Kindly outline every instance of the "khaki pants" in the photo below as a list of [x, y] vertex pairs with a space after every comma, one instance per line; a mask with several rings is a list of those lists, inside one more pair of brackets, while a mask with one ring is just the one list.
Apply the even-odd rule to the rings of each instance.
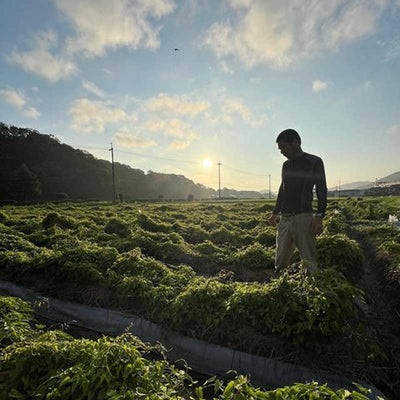
[[313, 272], [318, 269], [317, 264], [317, 258], [316, 241], [315, 236], [312, 231], [312, 225], [313, 215], [310, 213], [304, 213], [291, 216], [282, 216], [277, 230], [276, 245], [275, 274], [279, 273], [285, 268], [290, 265], [291, 258], [294, 252], [295, 248], [297, 248], [300, 254], [302, 261], [305, 261], [309, 271]]

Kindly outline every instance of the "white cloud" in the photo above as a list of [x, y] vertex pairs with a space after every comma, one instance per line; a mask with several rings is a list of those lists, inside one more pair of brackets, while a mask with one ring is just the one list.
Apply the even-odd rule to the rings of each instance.
[[119, 122], [127, 118], [127, 115], [124, 110], [115, 107], [111, 107], [106, 103], [98, 101], [92, 101], [86, 98], [82, 98], [74, 101], [69, 111], [72, 116], [72, 124], [71, 126], [75, 131], [85, 133], [100, 132], [104, 132], [106, 124]]
[[395, 124], [397, 125], [393, 125], [387, 129], [386, 130], [385, 132], [389, 139], [389, 140], [393, 140], [399, 143], [400, 143], [400, 124]]
[[23, 114], [27, 117], [29, 118], [36, 119], [40, 117], [41, 115], [41, 113], [34, 107], [30, 106], [23, 110]]
[[367, 80], [364, 84], [363, 86], [366, 91], [368, 91], [372, 89], [373, 87], [373, 85], [371, 81], [369, 80]]
[[183, 150], [190, 146], [190, 145], [192, 142], [192, 140], [188, 139], [186, 140], [176, 140], [172, 142], [169, 146], [169, 149], [176, 150]]
[[15, 51], [10, 55], [7, 58], [9, 62], [20, 65], [25, 71], [32, 72], [52, 82], [56, 82], [60, 80], [68, 78], [77, 73], [78, 69], [74, 63], [70, 58], [53, 54], [58, 47], [58, 40], [56, 34], [50, 31], [48, 32], [43, 32], [35, 35], [30, 42], [31, 49], [26, 51]]
[[20, 110], [22, 110], [25, 105], [27, 102], [23, 93], [19, 91], [9, 88], [5, 89], [0, 90], [0, 94], [4, 102], [9, 103], [7, 104], [11, 105]]
[[229, 125], [233, 125], [235, 121], [239, 119], [244, 123], [249, 126], [259, 126], [265, 122], [265, 117], [263, 113], [258, 113], [256, 118], [248, 106], [242, 100], [238, 98], [232, 97], [223, 92], [220, 96], [215, 107], [217, 115], [212, 116], [208, 119], [212, 124], [215, 119], [220, 123], [224, 123]]
[[312, 90], [315, 92], [319, 92], [324, 90], [327, 89], [328, 85], [327, 82], [326, 82], [319, 80], [314, 80], [312, 83]]
[[26, 97], [23, 92], [11, 88], [8, 88], [0, 90], [0, 96], [3, 100], [3, 101], [19, 110], [23, 115], [29, 118], [36, 119], [42, 114], [35, 108], [31, 106], [27, 106], [28, 101]]
[[253, 0], [228, 0], [228, 4], [229, 2], [231, 6], [236, 9], [245, 8], [247, 8], [252, 4]]
[[400, 37], [396, 37], [389, 42], [384, 44], [385, 49], [386, 53], [384, 57], [384, 61], [389, 61], [396, 60], [400, 58]]
[[75, 30], [75, 36], [67, 38], [67, 50], [73, 53], [82, 51], [89, 55], [102, 56], [109, 49], [116, 49], [123, 46], [127, 46], [133, 49], [142, 48], [156, 49], [160, 45], [158, 35], [161, 27], [156, 25], [155, 21], [172, 12], [175, 8], [174, 0], [154, 0], [150, 1], [140, 0], [54, 0], [57, 7], [72, 24]]
[[196, 16], [202, 11], [200, 7], [205, 8], [203, 7], [208, 7], [207, 1], [201, 0], [187, 0], [183, 1], [180, 1], [174, 16], [174, 24], [177, 26], [184, 24], [191, 23], [194, 21]]
[[[208, 123], [210, 125], [214, 127], [222, 124], [226, 124], [231, 126], [238, 122], [241, 122], [249, 126], [254, 127], [263, 125], [267, 120], [265, 112], [265, 105], [259, 105], [259, 111], [257, 113], [250, 109], [243, 99], [231, 96], [225, 89], [221, 88], [216, 90], [208, 91], [207, 95], [210, 100], [210, 107], [204, 114], [205, 119]], [[261, 81], [257, 81], [258, 85]]]
[[223, 122], [224, 123], [232, 126], [233, 124], [233, 119], [231, 115], [224, 113], [226, 114], [222, 114], [221, 118], [221, 122]]
[[252, 77], [249, 79], [249, 83], [252, 84], [256, 85], [260, 85], [262, 82], [261, 78]]
[[220, 120], [219, 116], [212, 112], [206, 112], [205, 115], [206, 120], [211, 124], [211, 125], [216, 126], [219, 124]]
[[305, 58], [324, 51], [333, 51], [344, 45], [367, 36], [375, 32], [378, 19], [390, 2], [386, 0], [332, 0], [328, 2], [312, 0], [254, 0], [250, 1], [240, 0], [226, 0], [237, 13], [236, 17], [229, 20], [213, 24], [204, 35], [202, 39], [203, 45], [211, 49], [218, 58], [232, 57], [238, 59], [246, 66], [250, 68], [260, 64], [265, 64], [278, 68], [283, 68], [294, 64]]
[[166, 120], [153, 120], [147, 121], [145, 125], [145, 129], [147, 129], [152, 132], [160, 132], [168, 136], [179, 138], [181, 138], [197, 136], [188, 124], [181, 120], [177, 119]]
[[239, 100], [230, 98], [226, 98], [224, 102], [222, 109], [224, 115], [228, 115], [228, 116], [236, 114], [240, 116], [244, 122], [250, 122], [251, 113], [247, 106], [246, 106]]
[[[159, 47], [159, 33], [161, 26], [157, 25], [156, 21], [171, 13], [176, 7], [174, 0], [154, 0], [150, 1], [142, 0], [53, 0], [58, 9], [73, 26], [73, 34], [66, 37], [61, 43], [55, 33], [51, 31], [37, 33], [30, 39], [27, 50], [14, 50], [7, 58], [10, 63], [18, 64], [25, 70], [36, 74], [52, 82], [57, 82], [77, 74], [78, 69], [73, 58], [82, 53], [92, 56], [103, 56], [107, 50], [112, 50], [125, 46], [135, 49], [142, 48], [155, 49]], [[102, 70], [108, 75], [113, 75], [106, 69]]]
[[120, 147], [127, 148], [144, 148], [151, 147], [157, 145], [155, 141], [147, 139], [144, 139], [140, 138], [133, 134], [121, 131], [115, 135], [116, 142]]
[[234, 70], [233, 69], [227, 62], [223, 61], [222, 60], [220, 64], [221, 66], [221, 67], [224, 72], [224, 73], [229, 74], [234, 74]]
[[153, 112], [161, 112], [169, 114], [187, 115], [193, 117], [207, 110], [210, 106], [208, 102], [202, 101], [192, 101], [183, 96], [179, 97], [179, 96], [174, 97], [161, 93], [158, 97], [150, 98], [145, 104], [145, 110]]
[[104, 73], [105, 74], [109, 77], [112, 77], [113, 75], [112, 71], [108, 70], [110, 69], [104, 68], [102, 70]]
[[382, 137], [384, 138], [383, 145], [386, 145], [387, 148], [392, 150], [400, 148], [400, 123], [391, 126], [385, 130], [385, 135]]
[[101, 98], [103, 98], [105, 97], [105, 93], [96, 85], [92, 82], [88, 81], [84, 81], [83, 83], [82, 81], [82, 87], [88, 91], [88, 92], [92, 93]]
[[150, 120], [145, 123], [144, 128], [145, 129], [151, 132], [156, 132], [161, 133], [167, 136], [177, 138], [169, 145], [170, 149], [180, 150], [184, 149], [190, 145], [198, 136], [197, 132], [194, 131], [190, 125], [181, 120], [177, 119], [171, 119], [169, 120]]

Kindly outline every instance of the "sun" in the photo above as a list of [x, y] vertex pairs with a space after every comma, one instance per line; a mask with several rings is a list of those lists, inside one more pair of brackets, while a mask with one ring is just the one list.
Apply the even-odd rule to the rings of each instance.
[[207, 159], [204, 159], [202, 163], [204, 168], [210, 168], [212, 165], [212, 161], [210, 159], [206, 158]]

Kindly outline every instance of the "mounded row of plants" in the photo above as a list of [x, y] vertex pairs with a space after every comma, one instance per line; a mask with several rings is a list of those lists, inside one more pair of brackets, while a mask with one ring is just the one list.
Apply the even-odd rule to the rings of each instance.
[[368, 293], [366, 300], [370, 308], [369, 318], [376, 328], [381, 345], [388, 357], [389, 368], [380, 369], [381, 375], [379, 379], [390, 392], [395, 399], [400, 390], [399, 385], [400, 374], [398, 333], [400, 328], [397, 317], [400, 305], [400, 233], [399, 226], [392, 222], [395, 218], [389, 216], [395, 216], [400, 220], [400, 197], [385, 197], [387, 198], [353, 199], [338, 202], [339, 209], [346, 218], [349, 228], [349, 234], [360, 242], [367, 259], [365, 264], [366, 268], [361, 284], [365, 286]]
[[400, 210], [399, 208], [400, 204], [397, 198], [386, 197], [386, 198], [377, 197], [375, 198], [349, 198], [346, 200], [337, 201], [336, 203], [344, 213], [348, 219], [355, 221], [357, 220], [376, 221], [387, 221], [389, 215], [396, 215], [400, 216]]
[[[313, 277], [303, 276], [302, 271], [296, 270], [268, 283], [252, 283], [227, 281], [219, 277], [209, 278], [198, 276], [189, 265], [168, 265], [142, 254], [140, 247], [120, 254], [114, 247], [104, 247], [70, 238], [57, 240], [51, 249], [39, 247], [16, 235], [1, 233], [0, 265], [2, 277], [19, 283], [38, 276], [47, 283], [52, 295], [61, 295], [71, 300], [93, 304], [86, 291], [94, 286], [104, 296], [94, 304], [128, 310], [189, 336], [242, 349], [252, 345], [254, 337], [261, 338], [270, 335], [276, 335], [293, 347], [322, 352], [325, 347], [338, 345], [337, 338], [358, 337], [353, 333], [366, 331], [361, 312], [354, 303], [354, 297], [361, 297], [362, 293], [349, 283], [339, 271], [327, 268]], [[360, 261], [352, 255], [353, 242], [343, 236], [336, 235], [331, 237], [323, 236], [318, 240], [329, 244], [321, 247], [325, 252], [326, 259], [333, 258], [335, 243], [342, 253], [347, 244], [351, 251], [349, 261]], [[381, 356], [374, 346], [373, 341], [361, 350], [357, 343], [348, 347], [364, 354], [364, 358]], [[56, 292], [60, 282], [64, 282], [62, 286], [73, 285], [75, 290]]]
[[378, 223], [371, 225], [359, 225], [355, 228], [357, 233], [360, 234], [364, 241], [373, 253], [373, 257], [375, 265], [382, 273], [382, 277], [386, 284], [386, 288], [394, 304], [400, 307], [400, 300], [397, 299], [400, 294], [400, 229], [387, 223], [383, 224], [378, 222]]
[[[274, 265], [271, 249], [275, 242], [275, 231], [266, 225], [266, 215], [259, 212], [259, 219], [250, 213], [247, 217], [238, 217], [228, 209], [225, 214], [221, 212], [219, 206], [216, 211], [212, 205], [189, 206], [186, 213], [179, 213], [180, 206], [175, 205], [172, 212], [165, 206], [147, 205], [148, 210], [142, 211], [143, 205], [132, 205], [110, 206], [106, 204], [94, 206], [88, 205], [41, 205], [31, 208], [6, 207], [0, 218], [0, 223], [9, 228], [16, 234], [23, 234], [25, 239], [40, 247], [50, 248], [63, 236], [69, 236], [86, 240], [105, 247], [114, 247], [120, 252], [128, 251], [139, 246], [144, 253], [157, 259], [169, 263], [187, 263], [199, 270], [214, 273], [222, 268], [240, 266], [241, 261], [249, 268], [257, 268]], [[245, 252], [246, 248], [258, 244], [254, 250]], [[254, 251], [259, 259], [255, 264]], [[249, 254], [249, 261], [244, 257]], [[4, 226], [0, 232], [5, 230]]]
[[[238, 272], [248, 269], [273, 269], [275, 250], [271, 243], [275, 233], [271, 228], [262, 231], [255, 229], [255, 215], [260, 215], [260, 225], [268, 218], [260, 205], [237, 203], [229, 206], [206, 204], [189, 207], [183, 212], [182, 206], [152, 205], [146, 215], [137, 205], [124, 204], [112, 207], [106, 204], [68, 205], [54, 212], [55, 205], [49, 205], [50, 210], [41, 206], [26, 208], [10, 207], [8, 213], [3, 212], [0, 227], [0, 274], [7, 279], [21, 281], [28, 276], [37, 274], [47, 279], [86, 286], [102, 286], [108, 291], [116, 291], [118, 297], [142, 298], [136, 310], [152, 317], [179, 295], [190, 284], [196, 285], [201, 278], [195, 278], [196, 266], [206, 262], [220, 265], [222, 271], [229, 269]], [[341, 215], [332, 213], [325, 234], [318, 239], [319, 260], [323, 268], [335, 268], [346, 276], [353, 278], [359, 274], [362, 267], [362, 256], [357, 243], [332, 228], [343, 223]], [[250, 224], [246, 236], [255, 239], [249, 245], [235, 248], [231, 240], [234, 234], [221, 225], [210, 233], [194, 223], [201, 213], [209, 216], [208, 223], [224, 215], [237, 225]], [[202, 240], [194, 244], [185, 241], [180, 233], [168, 231], [189, 216], [194, 216], [186, 229], [194, 226], [203, 233]], [[124, 263], [141, 265], [141, 273], [135, 275], [120, 268]], [[152, 269], [167, 271], [154, 278]], [[160, 223], [160, 214], [166, 216]], [[168, 260], [167, 264], [155, 260]], [[149, 227], [156, 232], [145, 231]], [[164, 281], [165, 276], [174, 277]], [[182, 327], [188, 328], [183, 320]], [[239, 207], [241, 218], [237, 217]], [[113, 305], [118, 306], [118, 300]]]
[[399, 227], [389, 221], [388, 216], [392, 215], [400, 219], [400, 199], [397, 197], [388, 197], [383, 199], [379, 198], [357, 201], [346, 202], [343, 208], [344, 213], [353, 221], [354, 231], [361, 236], [373, 255], [376, 266], [382, 270], [384, 279], [388, 285], [388, 289], [393, 289], [400, 294], [400, 231]]
[[[2, 212], [0, 232], [9, 233], [19, 236], [42, 248], [52, 249], [59, 241], [68, 238], [76, 238], [84, 242], [94, 243], [101, 247], [117, 249], [120, 254], [138, 247], [147, 255], [169, 264], [186, 263], [199, 272], [204, 272], [213, 275], [222, 269], [231, 269], [240, 277], [243, 270], [258, 270], [273, 269], [274, 264], [275, 230], [265, 224], [269, 215], [262, 212], [262, 206], [255, 207], [252, 203], [242, 205], [238, 203], [241, 209], [237, 212], [233, 205], [219, 205], [201, 204], [197, 206], [161, 206], [147, 205], [148, 210], [142, 211], [143, 205], [121, 205], [111, 207], [107, 204], [65, 205], [56, 211], [52, 211], [58, 206], [50, 204], [47, 209], [42, 205], [30, 208], [9, 207]], [[341, 215], [332, 215], [327, 220], [328, 234], [343, 233]], [[335, 262], [327, 262], [323, 254], [320, 258], [321, 263], [328, 266], [333, 266]], [[324, 252], [323, 248], [327, 242], [322, 240], [318, 247]], [[238, 228], [233, 225], [247, 225], [253, 228]], [[224, 222], [215, 221], [225, 215]], [[182, 223], [183, 219], [190, 218], [190, 222]]]
[[[261, 390], [252, 386], [247, 377], [241, 375], [225, 383], [214, 376], [202, 384], [192, 379], [187, 370], [179, 369], [161, 357], [154, 359], [155, 351], [163, 357], [163, 349], [159, 346], [149, 346], [130, 334], [125, 334], [116, 338], [104, 337], [96, 340], [76, 339], [61, 330], [47, 331], [33, 320], [33, 311], [30, 305], [18, 299], [0, 296], [0, 399], [36, 400], [70, 400], [88, 399], [105, 400], [158, 399], [201, 400], [212, 396], [214, 400], [255, 400], [259, 399], [276, 400], [312, 399], [341, 400], [347, 399], [367, 400], [368, 391], [357, 384], [357, 390], [350, 391], [345, 389], [335, 391], [324, 385], [315, 383], [295, 385], [268, 391]], [[148, 357], [151, 352], [153, 357]]]

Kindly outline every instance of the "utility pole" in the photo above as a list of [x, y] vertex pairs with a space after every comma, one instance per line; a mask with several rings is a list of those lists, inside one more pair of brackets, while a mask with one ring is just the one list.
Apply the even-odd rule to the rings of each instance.
[[113, 190], [113, 202], [116, 202], [117, 198], [116, 197], [116, 191], [115, 178], [115, 174], [114, 159], [113, 146], [111, 142], [111, 148], [108, 150], [111, 152], [112, 166], [112, 172]]
[[271, 174], [267, 175], [269, 176], [269, 199], [271, 199]]
[[218, 166], [218, 171], [219, 187], [219, 199], [221, 199], [221, 187], [220, 172], [220, 165], [221, 167], [220, 159], [217, 164]]
[[341, 186], [341, 182], [339, 179], [339, 196], [338, 196], [340, 199], [341, 195], [340, 197]]

